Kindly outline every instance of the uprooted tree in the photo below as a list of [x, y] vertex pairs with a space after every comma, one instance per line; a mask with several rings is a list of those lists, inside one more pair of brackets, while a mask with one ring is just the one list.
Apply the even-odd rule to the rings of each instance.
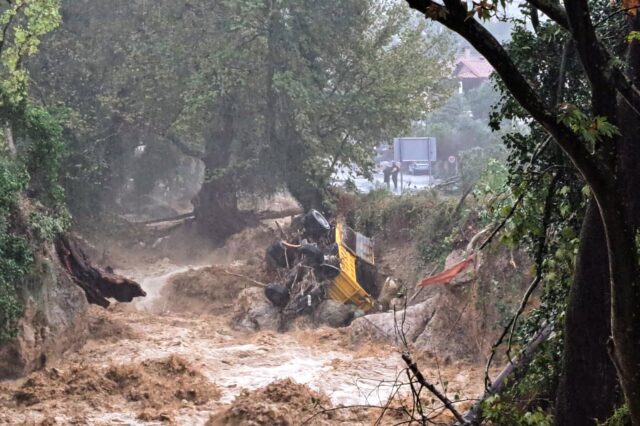
[[[635, 2], [617, 3], [613, 14], [627, 13], [628, 34], [619, 34], [629, 40], [626, 69], [605, 46], [598, 36], [588, 0], [566, 0], [563, 5], [554, 1], [530, 0], [523, 3], [544, 14], [570, 36], [589, 84], [591, 111], [584, 111], [572, 104], [561, 104], [556, 108], [540, 96], [538, 89], [539, 81], [526, 79], [507, 51], [481, 24], [477, 19], [490, 19], [497, 9], [494, 2], [481, 2], [468, 9], [466, 1], [446, 0], [442, 3], [425, 0], [407, 0], [410, 6], [462, 36], [490, 62], [506, 88], [517, 101], [549, 134], [587, 184], [592, 194], [589, 212], [585, 217], [572, 292], [582, 292], [583, 297], [571, 297], [567, 310], [571, 314], [587, 307], [575, 305], [584, 302], [584, 295], [591, 291], [589, 275], [594, 265], [598, 265], [598, 278], [608, 268], [611, 296], [611, 337], [609, 350], [635, 426], [640, 424], [640, 328], [637, 323], [640, 312], [640, 279], [638, 275], [638, 244], [636, 238], [639, 224], [637, 209], [640, 198], [634, 188], [640, 183], [640, 172], [635, 165], [640, 157], [636, 141], [638, 115], [640, 111], [639, 69], [640, 53], [637, 36], [640, 25]], [[578, 329], [582, 324], [567, 321], [565, 345], [580, 344], [573, 336], [586, 331]], [[606, 258], [596, 258], [599, 234], [606, 239]], [[580, 398], [582, 394], [574, 389], [571, 398]], [[577, 348], [565, 347], [574, 353]]]

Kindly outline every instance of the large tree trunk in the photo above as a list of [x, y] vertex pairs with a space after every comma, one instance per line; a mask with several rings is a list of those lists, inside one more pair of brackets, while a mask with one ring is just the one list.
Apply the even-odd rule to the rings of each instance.
[[611, 415], [619, 400], [617, 389], [618, 382], [615, 369], [606, 347], [610, 336], [610, 284], [606, 242], [602, 221], [594, 200], [589, 203], [582, 227], [574, 281], [570, 291], [566, 314], [562, 372], [557, 395], [555, 424], [559, 426], [581, 426], [594, 425], [596, 420], [603, 421]]
[[234, 120], [234, 102], [230, 96], [225, 96], [222, 100], [219, 107], [219, 126], [206, 136], [207, 141], [205, 153], [203, 160], [205, 164], [205, 180], [199, 192], [193, 201], [196, 225], [199, 233], [215, 242], [219, 242], [242, 229], [245, 225], [245, 221], [238, 208], [237, 190], [234, 176], [230, 170], [231, 148], [235, 135]]
[[638, 257], [635, 241], [636, 228], [632, 225], [633, 221], [625, 211], [625, 204], [621, 195], [622, 190], [612, 189], [610, 196], [605, 196], [599, 202], [600, 211], [605, 225], [609, 257], [612, 288], [611, 307], [612, 317], [611, 321], [612, 335], [610, 350], [631, 415], [634, 426], [640, 426], [640, 278], [638, 274]]
[[[613, 337], [612, 354], [632, 417], [634, 426], [640, 425], [640, 278], [638, 274], [638, 264], [637, 247], [634, 240], [640, 226], [640, 193], [638, 189], [640, 185], [640, 139], [640, 120], [637, 114], [633, 112], [626, 102], [621, 101], [619, 108], [619, 127], [622, 134], [617, 154], [617, 171], [620, 184], [618, 199], [623, 200], [610, 211], [605, 213], [611, 223], [608, 233], [610, 256], [616, 256], [617, 264], [612, 265], [613, 290], [612, 295], [612, 333]], [[627, 60], [627, 75], [636, 85], [640, 83], [640, 43], [632, 41], [629, 46]], [[640, 31], [640, 16], [628, 17], [631, 31]]]
[[[569, 24], [574, 36], [583, 67], [591, 85], [593, 112], [595, 116], [605, 117], [609, 123], [617, 125], [621, 136], [604, 137], [600, 142], [598, 160], [610, 168], [610, 175], [600, 182], [592, 180], [591, 186], [597, 201], [606, 237], [611, 289], [611, 339], [608, 343], [611, 357], [632, 415], [633, 425], [640, 426], [640, 321], [640, 279], [638, 275], [638, 257], [635, 239], [638, 213], [635, 209], [639, 179], [638, 171], [637, 126], [638, 116], [629, 112], [626, 103], [616, 103], [616, 92], [599, 66], [603, 59], [599, 53], [594, 54], [594, 34], [587, 4], [585, 0], [565, 3]], [[628, 57], [628, 74], [634, 82], [638, 83], [638, 47], [636, 41], [631, 45]], [[567, 338], [574, 340], [580, 338], [576, 333], [591, 335], [593, 330], [580, 330], [579, 324], [572, 324], [576, 328]], [[606, 383], [600, 383], [599, 395], [604, 397], [608, 389]], [[582, 393], [583, 389], [575, 388], [566, 390]], [[598, 315], [601, 306], [596, 305], [594, 315]], [[637, 18], [632, 21], [633, 30], [637, 25]], [[582, 400], [576, 394], [573, 403]], [[581, 246], [590, 244], [581, 240]], [[593, 309], [594, 305], [589, 302], [589, 308]], [[586, 339], [580, 345], [587, 345]], [[586, 352], [595, 348], [581, 350]], [[598, 189], [599, 183], [605, 184]]]
[[244, 220], [238, 208], [237, 197], [234, 180], [230, 177], [223, 177], [204, 182], [196, 198], [193, 200], [196, 225], [200, 233], [215, 242], [222, 241], [231, 235], [240, 231], [244, 226]]

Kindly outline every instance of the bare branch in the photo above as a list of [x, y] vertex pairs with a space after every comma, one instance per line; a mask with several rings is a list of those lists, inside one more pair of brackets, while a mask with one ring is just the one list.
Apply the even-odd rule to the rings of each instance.
[[408, 352], [404, 352], [401, 356], [405, 363], [407, 364], [408, 368], [414, 376], [420, 385], [426, 388], [443, 403], [456, 419], [456, 420], [462, 424], [467, 424], [460, 412], [456, 409], [451, 400], [450, 400], [436, 388], [433, 384], [429, 383], [418, 368], [416, 363], [413, 360], [411, 356]]
[[511, 353], [512, 341], [519, 318], [522, 314], [528, 303], [530, 297], [537, 286], [542, 279], [543, 274], [542, 269], [542, 265], [547, 249], [547, 232], [550, 225], [555, 190], [562, 175], [559, 171], [553, 178], [549, 186], [545, 201], [542, 224], [542, 234], [538, 240], [535, 260], [536, 264], [536, 278], [527, 290], [518, 310], [513, 318], [507, 346], [507, 355], [511, 360]]

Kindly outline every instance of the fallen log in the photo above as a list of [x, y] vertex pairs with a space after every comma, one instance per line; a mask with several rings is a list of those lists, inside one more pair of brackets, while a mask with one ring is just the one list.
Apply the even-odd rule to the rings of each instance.
[[65, 234], [59, 237], [56, 242], [56, 250], [60, 261], [73, 279], [84, 291], [89, 303], [96, 304], [105, 308], [111, 305], [107, 298], [113, 298], [121, 302], [131, 302], [133, 298], [147, 296], [145, 292], [138, 283], [123, 276], [93, 266], [87, 256], [73, 238]]
[[278, 219], [287, 217], [300, 215], [305, 212], [300, 208], [289, 208], [291, 209], [279, 210], [267, 210], [256, 213], [256, 220]]
[[133, 223], [145, 225], [156, 224], [166, 222], [171, 222], [186, 219], [190, 219], [195, 217], [194, 211], [166, 218], [154, 219], [138, 222], [133, 222]]
[[[242, 211], [241, 214], [245, 214], [251, 217], [252, 215], [255, 220], [261, 220], [276, 219], [299, 215], [303, 213], [303, 210], [299, 208], [289, 208], [291, 209], [279, 210], [265, 210], [260, 212]], [[191, 219], [195, 218], [195, 213], [193, 212], [186, 213], [166, 218], [154, 219], [132, 223], [143, 225], [149, 225], [167, 222], [173, 222], [186, 219]]]

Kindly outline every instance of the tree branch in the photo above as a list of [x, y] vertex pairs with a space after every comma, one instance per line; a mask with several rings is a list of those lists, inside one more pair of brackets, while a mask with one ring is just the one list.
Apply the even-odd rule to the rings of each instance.
[[527, 0], [528, 3], [543, 13], [553, 21], [562, 27], [568, 30], [569, 28], [569, 24], [567, 16], [565, 11], [563, 7], [556, 2], [549, 0]]
[[[529, 4], [535, 7], [563, 28], [572, 33], [576, 42], [580, 44], [579, 35], [587, 36], [590, 41], [585, 43], [583, 38], [584, 55], [580, 53], [580, 58], [588, 73], [590, 82], [597, 70], [595, 59], [599, 68], [599, 76], [605, 79], [607, 84], [615, 88], [636, 113], [640, 116], [640, 92], [619, 68], [612, 65], [612, 58], [608, 51], [602, 46], [595, 33], [595, 27], [591, 22], [588, 5], [585, 0], [567, 1], [568, 11], [559, 4], [550, 0], [526, 0]], [[570, 24], [569, 14], [572, 19]]]
[[507, 52], [491, 33], [476, 20], [465, 15], [457, 14], [430, 0], [407, 0], [409, 6], [436, 20], [462, 36], [481, 54], [485, 57], [502, 79], [505, 85], [522, 107], [551, 134], [558, 144], [585, 179], [591, 186], [595, 194], [603, 195], [613, 190], [612, 185], [604, 178], [612, 173], [609, 168], [591, 155], [583, 138], [566, 125], [558, 120], [556, 114], [541, 100], [536, 91], [529, 83], [518, 69]]
[[[12, 25], [14, 19], [18, 14], [22, 8], [26, 5], [26, 1], [15, 8], [15, 13], [10, 16], [7, 23], [6, 24], [2, 30], [2, 38], [0, 41], [0, 53], [1, 53], [4, 47], [5, 41], [6, 43], [7, 34], [9, 29]], [[4, 13], [8, 12], [8, 10], [3, 12]]]
[[[589, 35], [590, 43], [585, 43], [585, 51], [587, 56], [580, 55], [582, 63], [587, 67], [593, 68], [594, 63], [593, 60], [597, 58], [601, 74], [603, 74], [609, 85], [615, 88], [636, 113], [640, 115], [640, 91], [626, 76], [620, 69], [612, 65], [612, 58], [608, 51], [604, 48], [595, 35], [595, 27], [590, 20], [588, 6], [584, 0], [576, 1], [566, 1], [569, 10], [565, 10], [560, 4], [550, 0], [526, 0], [530, 5], [534, 6], [559, 25], [571, 33], [577, 42], [575, 30], [585, 31], [590, 29], [592, 35]], [[568, 14], [572, 15], [572, 21], [576, 19], [582, 19], [583, 23], [586, 27], [575, 28], [572, 30]], [[582, 14], [586, 9], [587, 15]], [[588, 18], [588, 24], [584, 21]]]
[[[570, 1], [565, 1], [565, 7], [569, 23], [569, 28], [574, 40], [575, 45], [588, 79], [593, 89], [593, 94], [596, 95], [602, 91], [606, 92], [612, 89], [608, 84], [609, 79], [605, 73], [607, 66], [607, 57], [598, 39], [590, 17], [590, 10], [586, 0], [572, 0]], [[607, 97], [612, 97], [607, 94]]]
[[426, 388], [442, 402], [445, 406], [461, 424], [468, 424], [458, 410], [453, 405], [453, 403], [432, 384], [427, 381], [408, 352], [405, 352], [401, 355], [409, 369], [420, 385]]
[[554, 200], [555, 190], [562, 175], [559, 171], [553, 177], [548, 189], [545, 201], [542, 224], [542, 234], [538, 239], [535, 259], [536, 269], [536, 277], [527, 290], [516, 313], [512, 319], [512, 323], [507, 346], [506, 354], [511, 362], [511, 351], [513, 338], [519, 318], [522, 314], [528, 303], [529, 298], [543, 277], [543, 263], [547, 250], [547, 235], [550, 224], [552, 211], [554, 204]]
[[164, 138], [169, 141], [181, 151], [184, 155], [196, 158], [197, 159], [204, 159], [205, 153], [189, 146], [180, 139], [176, 137], [168, 135]]

